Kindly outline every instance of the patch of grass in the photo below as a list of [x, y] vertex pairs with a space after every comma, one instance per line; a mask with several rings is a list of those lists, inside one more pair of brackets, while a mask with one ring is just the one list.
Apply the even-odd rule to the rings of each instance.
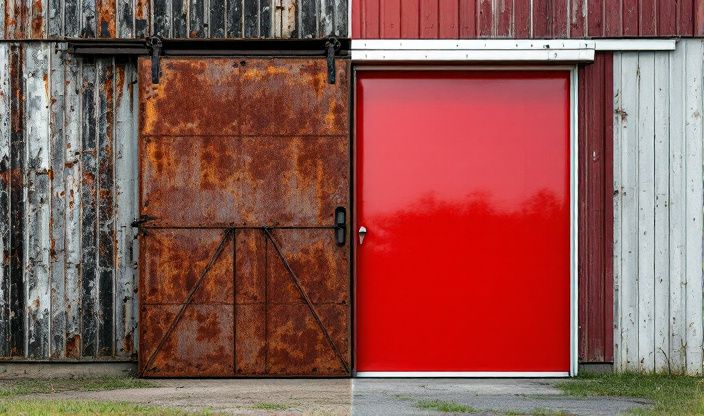
[[67, 391], [92, 391], [124, 389], [153, 387], [154, 384], [145, 380], [129, 377], [98, 377], [94, 378], [75, 378], [45, 379], [22, 379], [7, 381], [0, 381], [0, 398], [8, 398], [18, 396], [33, 394], [46, 394]]
[[72, 400], [47, 400], [14, 399], [10, 400], [0, 400], [0, 415], [20, 415], [24, 416], [57, 415], [95, 416], [106, 415], [129, 416], [184, 416], [188, 415], [207, 416], [212, 413], [204, 412], [193, 413], [180, 410], [135, 404], [114, 402]]
[[432, 410], [440, 412], [449, 413], [476, 413], [477, 409], [469, 406], [453, 402], [437, 400], [424, 400], [416, 403], [416, 407], [426, 410]]
[[537, 408], [527, 412], [517, 411], [507, 411], [503, 413], [506, 416], [570, 416], [571, 414], [565, 411], [539, 408]]
[[261, 410], [281, 411], [289, 409], [289, 406], [285, 404], [269, 402], [260, 402], [262, 403], [257, 403], [252, 406], [252, 409]]
[[644, 416], [677, 416], [700, 415], [704, 414], [704, 379], [696, 377], [660, 375], [624, 374], [608, 374], [606, 375], [587, 375], [559, 383], [558, 387], [567, 394], [577, 396], [616, 396], [646, 399], [653, 402], [653, 407], [632, 410], [632, 414]]

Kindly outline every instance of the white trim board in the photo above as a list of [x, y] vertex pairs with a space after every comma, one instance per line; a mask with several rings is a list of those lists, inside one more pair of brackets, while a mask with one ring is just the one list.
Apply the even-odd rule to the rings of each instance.
[[462, 40], [449, 40], [445, 39], [429, 40], [383, 39], [363, 40], [353, 39], [351, 46], [352, 61], [441, 61], [512, 62], [537, 61], [550, 62], [592, 62], [596, 51], [636, 51], [675, 50], [677, 39], [606, 39], [584, 40], [567, 39], [547, 40], [482, 39]]
[[570, 376], [569, 372], [440, 372], [426, 371], [414, 372], [403, 372], [385, 371], [383, 372], [357, 372], [355, 376], [361, 378], [565, 378]]

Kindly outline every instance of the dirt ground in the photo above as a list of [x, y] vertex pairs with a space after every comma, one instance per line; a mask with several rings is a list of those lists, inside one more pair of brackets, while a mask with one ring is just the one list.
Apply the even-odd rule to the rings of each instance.
[[86, 399], [104, 401], [118, 401], [169, 407], [192, 411], [208, 410], [216, 414], [255, 415], [435, 415], [442, 413], [492, 415], [588, 415], [592, 416], [620, 414], [630, 409], [647, 405], [643, 400], [619, 398], [577, 398], [563, 395], [550, 380], [498, 380], [476, 379], [471, 380], [435, 379], [338, 379], [322, 380], [293, 379], [234, 380], [154, 380], [155, 387], [123, 390], [84, 392], [64, 392], [47, 395], [37, 395], [36, 398], [59, 399]]

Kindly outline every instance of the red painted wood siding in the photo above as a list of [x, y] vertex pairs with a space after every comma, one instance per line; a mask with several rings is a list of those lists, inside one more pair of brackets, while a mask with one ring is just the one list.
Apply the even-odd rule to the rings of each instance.
[[372, 0], [352, 0], [352, 38], [446, 38], [588, 38], [682, 36], [704, 35], [704, 0]]
[[597, 53], [594, 63], [579, 68], [579, 75], [579, 212], [579, 313], [579, 361], [600, 363], [613, 361], [613, 197], [612, 189], [613, 179], [613, 57], [611, 53]]

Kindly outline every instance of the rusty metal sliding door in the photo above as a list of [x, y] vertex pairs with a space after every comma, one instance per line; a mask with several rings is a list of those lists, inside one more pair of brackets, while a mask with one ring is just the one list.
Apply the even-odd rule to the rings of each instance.
[[343, 208], [349, 217], [349, 61], [337, 60], [337, 83], [328, 85], [325, 59], [162, 58], [159, 84], [152, 84], [150, 60], [139, 61], [140, 85], [140, 340], [139, 359], [140, 373], [146, 377], [323, 376], [350, 376], [350, 273], [349, 242], [338, 246], [335, 211]]

